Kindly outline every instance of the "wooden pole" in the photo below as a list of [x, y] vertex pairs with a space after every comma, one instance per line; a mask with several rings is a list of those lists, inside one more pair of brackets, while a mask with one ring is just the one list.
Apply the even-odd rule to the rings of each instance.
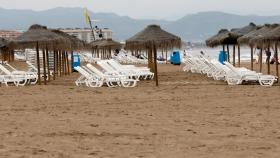
[[44, 80], [44, 85], [47, 85], [47, 83], [46, 76], [47, 78], [46, 69], [46, 52], [44, 48], [43, 51], [43, 66]]
[[65, 50], [64, 54], [64, 58], [65, 68], [65, 75], [68, 75], [68, 67], [67, 63], [68, 65], [67, 60], [67, 52]]
[[58, 73], [59, 69], [59, 52], [60, 51], [56, 50], [56, 77], [59, 76], [59, 71]]
[[277, 81], [279, 84], [279, 63], [278, 59], [279, 61], [278, 57], [279, 59], [278, 54], [278, 49], [277, 44], [279, 43], [276, 43], [275, 46], [275, 52], [276, 64], [275, 62], [276, 66], [276, 76], [278, 77]]
[[230, 58], [229, 45], [227, 45], [228, 58], [228, 62], [230, 63]]
[[67, 65], [67, 70], [69, 76], [71, 74], [70, 67], [70, 63], [68, 57], [68, 53], [66, 53], [66, 57]]
[[157, 62], [157, 50], [155, 44], [153, 44], [153, 48], [154, 58], [154, 70], [155, 76], [156, 86], [159, 86], [158, 81], [158, 77]]
[[47, 61], [46, 59], [47, 63], [47, 69], [48, 77], [48, 81], [50, 81], [51, 80], [50, 73], [49, 58], [49, 53], [47, 45], [46, 47], [46, 55]]
[[148, 66], [152, 71], [153, 73], [154, 71], [153, 72], [152, 60], [152, 49], [151, 47], [148, 51]]
[[[73, 60], [73, 51], [71, 51], [71, 72], [73, 72], [72, 66]], [[96, 50], [95, 52], [97, 53]], [[96, 55], [97, 55], [97, 54], [96, 53]]]
[[241, 64], [240, 59], [240, 45], [238, 43], [238, 66], [239, 68]]
[[267, 62], [267, 66], [268, 70], [267, 68], [267, 73], [270, 74], [270, 47], [269, 45], [268, 50]]
[[168, 59], [167, 61], [168, 54], [167, 56], [168, 51], [166, 49], [166, 64], [168, 64]]
[[251, 46], [251, 70], [253, 70], [253, 46]]
[[58, 61], [59, 73], [60, 78], [62, 75], [61, 60], [61, 51], [59, 49], [58, 54]]
[[53, 52], [53, 80], [57, 79], [56, 78], [56, 69], [57, 71], [56, 66], [56, 61], [57, 59], [56, 54], [57, 54], [55, 50]]
[[259, 60], [260, 68], [260, 72], [262, 72], [262, 66], [263, 60], [262, 62], [263, 56], [262, 57], [263, 52], [263, 48], [260, 48], [260, 56], [259, 54], [260, 58]]
[[233, 45], [233, 66], [237, 65], [236, 64], [235, 60], [236, 56], [235, 51], [235, 45]]
[[37, 59], [37, 67], [38, 73], [37, 71], [38, 75], [38, 82], [40, 86], [41, 84], [41, 80], [40, 67], [40, 58], [39, 54], [40, 56], [39, 51], [39, 44], [37, 41], [36, 45]]
[[62, 71], [63, 75], [62, 73], [63, 77], [65, 74], [65, 52], [63, 50], [61, 56], [62, 54]]

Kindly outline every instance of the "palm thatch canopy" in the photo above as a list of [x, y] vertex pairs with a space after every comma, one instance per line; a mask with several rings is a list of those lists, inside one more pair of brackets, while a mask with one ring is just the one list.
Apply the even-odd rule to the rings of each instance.
[[46, 26], [43, 26], [36, 24], [30, 27], [28, 31], [25, 32], [14, 40], [11, 41], [9, 45], [9, 47], [16, 48], [35, 48], [38, 41], [39, 47], [44, 47], [48, 46], [50, 48], [56, 48], [60, 47], [61, 48], [65, 47], [69, 47], [70, 41], [69, 41], [65, 38], [49, 30], [48, 30]]
[[152, 45], [156, 46], [157, 49], [165, 49], [180, 48], [181, 46], [181, 38], [163, 30], [162, 30], [160, 26], [156, 25], [149, 25], [142, 31], [138, 33], [132, 37], [127, 40], [126, 41], [125, 49], [132, 50], [144, 50], [148, 48]]
[[248, 24], [250, 25], [240, 28], [235, 28], [230, 31], [234, 34], [236, 34], [234, 35], [238, 37], [238, 38], [255, 30], [258, 28], [256, 24], [252, 23]]
[[270, 26], [270, 31], [264, 32], [263, 32], [257, 36], [253, 38], [248, 42], [252, 45], [254, 45], [260, 47], [265, 47], [274, 45], [275, 43], [279, 43], [280, 41], [280, 26], [279, 24], [275, 24]]
[[235, 34], [231, 32], [226, 29], [222, 29], [217, 33], [219, 34], [215, 35], [212, 37], [206, 40], [206, 45], [210, 47], [215, 47], [221, 45], [237, 44], [237, 38]]
[[86, 49], [88, 48], [87, 44], [83, 41], [74, 36], [68, 34], [62, 31], [55, 29], [51, 29], [51, 31], [63, 37], [69, 41], [70, 41], [70, 45], [69, 43], [68, 47], [69, 45], [68, 49], [73, 50], [77, 50]]
[[99, 40], [91, 42], [90, 45], [95, 48], [104, 49], [120, 49], [122, 48], [122, 44], [119, 42], [115, 41], [111, 39], [101, 39], [103, 40]]
[[257, 27], [257, 29], [248, 33], [241, 37], [237, 40], [239, 44], [243, 44], [252, 45], [250, 46], [255, 45], [249, 41], [252, 40], [253, 38], [260, 37], [264, 37], [262, 36], [276, 27], [278, 26], [274, 24], [270, 25], [272, 24], [265, 24], [267, 25]]
[[8, 45], [9, 41], [3, 38], [0, 38], [0, 48], [6, 47]]

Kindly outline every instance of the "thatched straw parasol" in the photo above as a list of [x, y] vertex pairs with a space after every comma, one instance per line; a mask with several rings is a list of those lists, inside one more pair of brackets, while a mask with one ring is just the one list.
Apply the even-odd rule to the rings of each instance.
[[70, 51], [76, 50], [87, 49], [87, 44], [83, 41], [74, 36], [68, 34], [62, 31], [55, 29], [51, 29], [52, 32], [59, 35], [60, 36], [64, 37], [66, 39], [70, 42], [68, 46], [68, 49], [72, 50]]
[[101, 48], [116, 49], [121, 49], [122, 45], [122, 44], [118, 42], [111, 39], [101, 39], [103, 40], [99, 40], [91, 42], [90, 45], [93, 47]]
[[8, 47], [7, 46], [9, 42], [9, 41], [3, 38], [0, 38], [0, 52], [2, 59], [2, 61], [5, 61], [6, 59], [6, 52], [8, 51]]
[[38, 45], [40, 48], [48, 46], [50, 48], [55, 48], [65, 46], [65, 47], [69, 47], [69, 42], [71, 41], [67, 41], [67, 39], [49, 30], [48, 30], [46, 26], [42, 26], [37, 24], [33, 24], [28, 30], [18, 37], [10, 42], [9, 46], [13, 48], [18, 48], [22, 49], [27, 48], [34, 48]]
[[272, 45], [279, 42], [280, 40], [280, 28], [279, 24], [274, 24], [269, 26], [269, 30], [266, 30], [260, 31], [258, 35], [250, 39], [249, 43], [250, 45], [254, 45], [260, 48], [263, 47], [269, 47], [267, 46]]
[[5, 39], [0, 37], [0, 48], [6, 47], [9, 41]]
[[131, 50], [142, 49], [146, 49], [150, 47], [152, 42], [158, 49], [172, 49], [175, 47], [180, 48], [181, 46], [181, 41], [180, 37], [174, 35], [161, 29], [160, 26], [156, 25], [150, 25], [147, 27], [142, 31], [138, 33], [132, 37], [127, 40], [126, 41], [125, 49]]
[[219, 31], [217, 35], [215, 35], [207, 40], [206, 41], [206, 45], [210, 47], [216, 47], [222, 45], [223, 47], [223, 51], [225, 51], [225, 47], [223, 46], [227, 45], [228, 57], [228, 61], [230, 61], [229, 50], [229, 45], [233, 45], [233, 65], [235, 65], [235, 49], [236, 51], [235, 45], [238, 45], [238, 64], [240, 67], [240, 47], [238, 44], [237, 39], [245, 34], [246, 34], [256, 29], [258, 27], [253, 23], [248, 24], [250, 25], [240, 28], [236, 28], [229, 31], [227, 29], [223, 29]]
[[[47, 75], [46, 72], [48, 72], [48, 76], [50, 76], [49, 65], [49, 59], [48, 54], [49, 56], [49, 50], [54, 50], [54, 54], [57, 54], [55, 50], [66, 50], [70, 48], [71, 44], [71, 40], [49, 30], [46, 26], [42, 26], [37, 24], [31, 26], [28, 30], [18, 37], [10, 42], [8, 46], [13, 49], [15, 49], [36, 48], [37, 56], [38, 81], [40, 85], [41, 81], [40, 76], [41, 78], [40, 60], [39, 53], [40, 55], [39, 49], [42, 49], [43, 57], [44, 84], [48, 84], [46, 82]], [[60, 52], [57, 51], [61, 57], [58, 59], [64, 64], [60, 64], [65, 66], [66, 58], [66, 52], [64, 51], [65, 52], [60, 51]], [[50, 80], [50, 77], [48, 77], [48, 80]], [[57, 64], [53, 66], [56, 67]], [[63, 66], [58, 66], [61, 68]], [[46, 69], [47, 66], [47, 71]]]
[[210, 38], [206, 40], [206, 45], [210, 47], [216, 47], [222, 45], [235, 44], [237, 43], [237, 39], [235, 35], [231, 32], [226, 29], [221, 29], [218, 33], [218, 34], [213, 36]]
[[89, 44], [91, 46], [93, 53], [95, 52], [97, 56], [98, 57], [99, 57], [100, 49], [101, 51], [101, 56], [102, 60], [104, 58], [110, 58], [111, 56], [111, 51], [114, 50], [118, 49], [119, 51], [122, 47], [122, 44], [119, 42], [115, 41], [111, 39], [101, 39], [103, 40], [98, 40], [94, 41]]
[[237, 40], [239, 44], [247, 45], [251, 45], [250, 40], [258, 36], [261, 36], [267, 32], [272, 31], [270, 30], [276, 27], [274, 25], [266, 24], [263, 26], [258, 26], [256, 30], [252, 31], [247, 34], [244, 35]]
[[[278, 50], [277, 46], [280, 39], [280, 25], [278, 24], [274, 24], [270, 25], [266, 25], [265, 28], [266, 29], [260, 29], [255, 37], [252, 37], [249, 41], [249, 45], [256, 47], [260, 49], [260, 56], [259, 61], [260, 59], [260, 71], [262, 71], [262, 53], [264, 48], [269, 49], [274, 47], [276, 49], [274, 49], [276, 61], [276, 70], [277, 76], [279, 76], [278, 59]], [[270, 74], [270, 63], [269, 58], [270, 60], [270, 54], [267, 54], [267, 62], [268, 74]]]
[[253, 31], [257, 29], [258, 28], [256, 24], [252, 23], [248, 24], [250, 25], [240, 28], [235, 28], [230, 31], [235, 35], [235, 36], [239, 38], [240, 37], [246, 34], [248, 34], [248, 33]]
[[126, 39], [126, 43], [125, 48], [129, 50], [149, 50], [148, 61], [149, 59], [149, 67], [152, 68], [152, 53], [154, 53], [154, 69], [156, 84], [156, 86], [158, 86], [157, 67], [157, 49], [172, 49], [176, 47], [179, 48], [181, 47], [181, 41], [180, 37], [174, 35], [161, 29], [160, 26], [156, 25], [149, 25], [143, 30], [127, 40]]

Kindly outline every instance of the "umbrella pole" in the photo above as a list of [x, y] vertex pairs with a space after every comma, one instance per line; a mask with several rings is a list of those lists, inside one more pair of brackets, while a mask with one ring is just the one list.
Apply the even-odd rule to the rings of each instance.
[[64, 75], [67, 75], [66, 68], [66, 58], [65, 51], [63, 51], [63, 71]]
[[36, 45], [37, 59], [37, 69], [38, 73], [37, 71], [38, 75], [38, 81], [39, 85], [41, 85], [41, 81], [40, 68], [40, 63], [39, 50], [39, 44], [37, 41]]
[[262, 52], [263, 54], [263, 48], [260, 49], [259, 60], [260, 68], [260, 72], [262, 72], [262, 62], [263, 64], [262, 58], [263, 60]]
[[54, 49], [53, 54], [53, 69], [54, 67], [53, 72], [53, 80], [55, 80], [56, 74], [56, 58], [57, 60], [56, 56], [56, 52]]
[[59, 50], [56, 50], [56, 78], [58, 78], [59, 74]]
[[48, 81], [52, 80], [51, 79], [50, 74], [49, 59], [49, 53], [47, 45], [46, 47], [46, 51], [47, 65], [47, 69], [48, 77]]
[[251, 46], [251, 70], [253, 70], [253, 46]]
[[58, 74], [61, 78], [61, 52], [62, 51], [58, 50], [57, 59], [57, 76]]
[[[269, 53], [267, 57], [267, 73], [270, 74], [270, 53]], [[268, 52], [270, 52], [270, 46], [268, 48]]]
[[233, 66], [235, 66], [235, 56], [236, 58], [235, 51], [235, 45], [233, 45]]
[[167, 55], [167, 54], [168, 53], [166, 49], [166, 64], [168, 64]]
[[73, 51], [71, 51], [71, 72], [73, 72], [72, 66], [73, 60]]
[[279, 84], [279, 63], [278, 59], [279, 61], [278, 56], [278, 51], [277, 44], [279, 43], [276, 43], [275, 46], [275, 52], [276, 64], [275, 62], [276, 66], [276, 76], [278, 77], [277, 81]]
[[229, 45], [227, 45], [228, 58], [228, 62], [230, 63], [230, 58]]
[[240, 67], [240, 45], [238, 45], [238, 67]]
[[68, 56], [68, 52], [66, 52], [66, 56], [67, 66], [68, 75], [72, 74], [71, 73], [70, 68], [70, 64]]
[[153, 73], [154, 71], [153, 72], [152, 60], [152, 49], [151, 47], [148, 51], [148, 66], [152, 71]]
[[47, 78], [46, 71], [46, 52], [44, 48], [43, 51], [43, 66], [44, 80], [44, 85], [47, 85], [47, 83], [46, 76]]
[[155, 44], [153, 44], [154, 59], [154, 70], [155, 68], [154, 72], [155, 76], [156, 86], [160, 85], [158, 83], [158, 78], [157, 63], [157, 50]]
[[65, 50], [63, 54], [64, 62], [63, 60], [64, 64], [64, 75], [67, 75], [67, 65], [66, 56], [66, 52]]

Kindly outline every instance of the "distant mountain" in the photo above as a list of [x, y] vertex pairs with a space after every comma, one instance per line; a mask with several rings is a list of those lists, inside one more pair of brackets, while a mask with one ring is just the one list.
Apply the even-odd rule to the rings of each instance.
[[219, 29], [225, 28], [230, 29], [235, 28], [242, 27], [249, 24], [251, 22], [256, 23], [254, 24], [276, 23], [280, 23], [280, 16], [243, 16], [218, 12], [201, 12], [203, 13], [191, 14], [193, 15], [188, 15], [178, 20], [168, 24], [163, 27], [174, 33], [181, 36], [183, 39], [198, 40], [204, 40], [209, 37], [217, 33]]
[[[216, 33], [220, 28], [231, 28], [240, 27], [247, 25], [251, 22], [258, 24], [271, 23], [280, 23], [280, 16], [243, 16], [218, 12], [205, 12], [188, 15], [176, 21], [155, 20], [135, 19], [126, 16], [122, 16], [112, 13], [90, 13], [93, 19], [100, 20], [99, 22], [94, 22], [94, 25], [98, 25], [100, 27], [106, 27], [112, 29], [114, 33], [113, 35], [116, 40], [124, 40], [128, 38], [144, 28], [147, 24], [159, 24], [165, 29], [179, 36], [186, 41], [201, 41]], [[0, 8], [0, 29], [12, 29], [25, 30], [32, 24], [36, 23], [46, 25], [52, 28], [67, 28], [88, 27], [85, 23], [85, 19], [83, 15], [83, 8], [56, 8], [44, 11], [19, 10], [9, 9], [4, 9]]]

